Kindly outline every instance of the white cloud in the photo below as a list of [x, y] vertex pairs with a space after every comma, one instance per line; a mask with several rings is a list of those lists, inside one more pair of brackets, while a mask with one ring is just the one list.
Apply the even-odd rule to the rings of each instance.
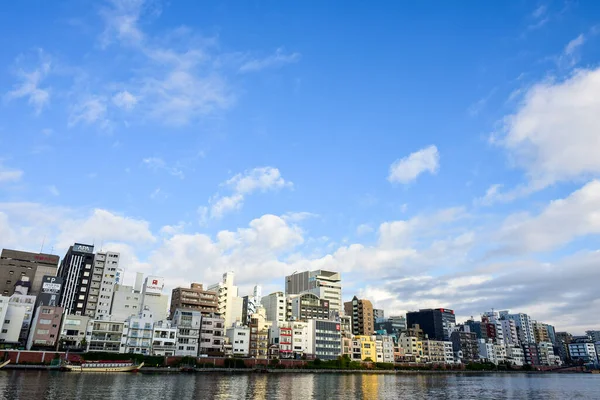
[[600, 147], [600, 136], [597, 131], [600, 124], [600, 97], [596, 95], [600, 90], [600, 68], [577, 71], [566, 80], [557, 82], [551, 81], [539, 83], [528, 89], [522, 102], [515, 113], [504, 118], [502, 133], [492, 140], [506, 149], [516, 165], [525, 169], [529, 179], [529, 186], [537, 190], [541, 189], [556, 182], [578, 179], [600, 173], [600, 158], [597, 151]]
[[433, 174], [437, 173], [439, 166], [439, 155], [437, 147], [433, 145], [422, 149], [394, 162], [390, 167], [388, 179], [390, 182], [397, 183], [401, 183], [405, 184], [414, 181], [422, 172], [429, 172]]
[[361, 236], [365, 235], [374, 231], [373, 227], [371, 225], [367, 224], [361, 224], [357, 227], [356, 231], [357, 235]]
[[88, 124], [99, 123], [100, 127], [106, 128], [110, 122], [106, 118], [107, 107], [106, 104], [106, 99], [100, 96], [90, 96], [72, 106], [68, 122], [69, 126], [75, 126], [81, 123]]
[[315, 218], [319, 217], [319, 215], [314, 213], [308, 212], [287, 212], [289, 213], [285, 213], [282, 217], [286, 222], [290, 222], [294, 223], [302, 221], [311, 218]]
[[7, 230], [4, 236], [0, 235], [3, 247], [9, 247], [37, 251], [42, 242], [46, 243], [47, 251], [52, 248], [59, 254], [65, 251], [75, 242], [81, 242], [99, 245], [103, 242], [124, 243], [134, 245], [139, 249], [156, 241], [147, 221], [119, 215], [110, 211], [101, 209], [87, 210], [81, 210], [63, 207], [55, 207], [34, 203], [0, 203], [0, 221], [6, 224]]
[[0, 162], [0, 183], [12, 182], [16, 182], [20, 181], [24, 173], [22, 170], [8, 168], [4, 167]]
[[112, 97], [112, 101], [117, 107], [122, 108], [126, 110], [130, 110], [134, 108], [138, 101], [136, 97], [129, 92], [125, 90], [120, 92], [116, 94]]
[[501, 249], [523, 252], [540, 252], [558, 249], [577, 238], [592, 234], [600, 234], [600, 181], [595, 179], [563, 199], [552, 201], [538, 216], [531, 216], [526, 213], [520, 213], [510, 216], [504, 223], [499, 235], [500, 242], [505, 244]]
[[55, 185], [50, 185], [48, 188], [49, 192], [54, 196], [58, 196], [60, 195], [60, 191], [58, 189]]
[[279, 169], [272, 167], [257, 167], [253, 169], [236, 175], [226, 181], [222, 185], [231, 189], [233, 194], [224, 196], [218, 195], [213, 196], [209, 201], [210, 209], [201, 208], [200, 212], [202, 221], [202, 214], [206, 218], [220, 218], [227, 213], [241, 208], [243, 204], [245, 197], [257, 191], [265, 192], [289, 187], [293, 187], [293, 183], [285, 180], [281, 175]]
[[253, 59], [246, 62], [239, 68], [239, 72], [253, 72], [263, 70], [263, 69], [280, 67], [286, 64], [295, 63], [299, 61], [302, 56], [298, 53], [294, 52], [286, 55], [283, 48], [278, 48], [275, 53], [265, 58], [261, 59]]
[[572, 55], [578, 48], [584, 44], [585, 40], [585, 36], [581, 33], [578, 37], [570, 41], [566, 46], [564, 51], [566, 55]]
[[168, 165], [162, 158], [158, 157], [149, 157], [142, 160], [143, 164], [149, 168], [154, 171], [163, 170], [169, 173], [171, 175], [183, 179], [185, 176], [183, 172], [180, 168]]
[[545, 5], [541, 5], [537, 8], [536, 8], [532, 14], [532, 17], [537, 19], [542, 17], [546, 14], [547, 10], [547, 6]]
[[22, 69], [18, 70], [17, 75], [21, 82], [15, 85], [13, 90], [6, 93], [5, 98], [8, 100], [23, 98], [27, 98], [29, 103], [35, 110], [36, 114], [41, 113], [42, 109], [49, 103], [50, 97], [50, 92], [49, 88], [45, 88], [39, 87], [47, 76], [51, 68], [51, 61], [40, 48], [39, 52], [40, 65], [28, 73]]
[[586, 39], [584, 34], [580, 34], [579, 36], [572, 40], [566, 45], [564, 50], [562, 54], [557, 58], [557, 63], [559, 67], [568, 68], [572, 68], [579, 62], [580, 58], [580, 50], [581, 46], [585, 43]]
[[105, 47], [115, 40], [131, 45], [138, 45], [143, 41], [144, 35], [138, 26], [138, 22], [145, 2], [144, 0], [110, 0], [111, 7], [102, 7], [100, 14], [104, 20], [106, 26], [101, 36], [101, 44]]
[[139, 53], [141, 62], [134, 71], [133, 78], [126, 85], [133, 88], [137, 96], [125, 91], [113, 100], [118, 107], [132, 108], [134, 104], [141, 114], [165, 124], [177, 126], [186, 125], [202, 117], [230, 107], [235, 101], [235, 96], [217, 66], [215, 41], [198, 38], [190, 29], [180, 28], [169, 30], [162, 36], [152, 36], [144, 33], [139, 24], [142, 15], [159, 14], [154, 5], [142, 0], [119, 0], [102, 10], [101, 15], [105, 22], [105, 29], [101, 37], [102, 44], [107, 45], [115, 41], [127, 46], [128, 50]]

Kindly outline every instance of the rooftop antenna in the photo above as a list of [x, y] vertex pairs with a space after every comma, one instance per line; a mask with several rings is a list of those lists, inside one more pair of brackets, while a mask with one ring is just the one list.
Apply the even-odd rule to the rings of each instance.
[[45, 239], [46, 235], [44, 235], [41, 246], [40, 251], [40, 253], [43, 253], [43, 248], [45, 243]]

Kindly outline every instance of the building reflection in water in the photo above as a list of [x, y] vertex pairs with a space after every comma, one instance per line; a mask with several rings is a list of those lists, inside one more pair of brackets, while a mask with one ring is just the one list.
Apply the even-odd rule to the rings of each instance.
[[362, 399], [369, 400], [374, 400], [378, 399], [379, 389], [379, 381], [382, 376], [374, 374], [363, 374], [359, 376], [361, 380], [361, 387]]

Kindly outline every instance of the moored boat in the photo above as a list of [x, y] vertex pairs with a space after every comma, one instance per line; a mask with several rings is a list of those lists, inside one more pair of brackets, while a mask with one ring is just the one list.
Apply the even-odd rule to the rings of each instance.
[[0, 369], [4, 367], [5, 366], [10, 363], [10, 360], [11, 359], [7, 360], [2, 363], [0, 363]]
[[136, 372], [143, 367], [144, 363], [137, 364], [127, 361], [86, 361], [79, 364], [63, 363], [60, 369], [64, 371], [77, 372]]

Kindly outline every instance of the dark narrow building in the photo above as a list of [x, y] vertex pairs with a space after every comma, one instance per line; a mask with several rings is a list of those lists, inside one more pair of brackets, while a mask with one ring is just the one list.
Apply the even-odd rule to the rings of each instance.
[[456, 319], [453, 310], [441, 308], [439, 309], [424, 309], [407, 313], [407, 327], [410, 328], [417, 323], [429, 339], [448, 341], [450, 338], [451, 330], [455, 323]]

